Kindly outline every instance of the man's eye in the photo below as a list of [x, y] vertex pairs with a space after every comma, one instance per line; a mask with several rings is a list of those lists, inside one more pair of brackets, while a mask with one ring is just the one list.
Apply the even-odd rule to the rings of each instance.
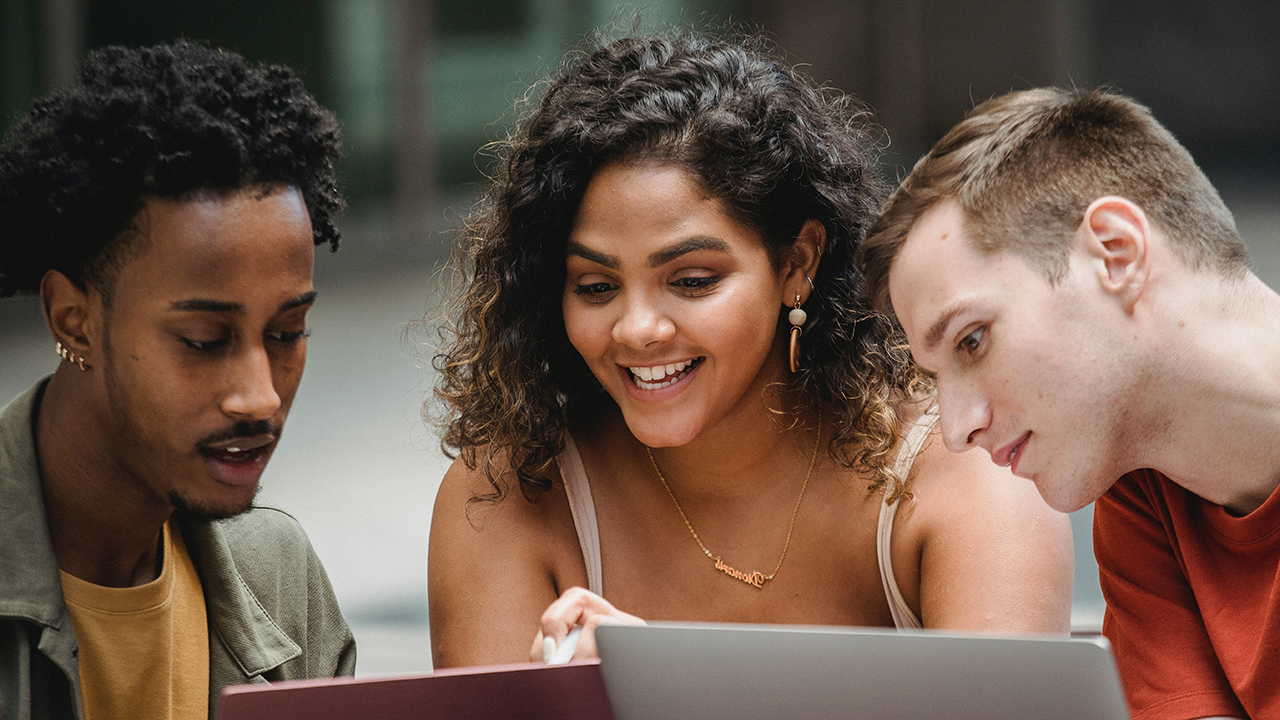
[[986, 329], [979, 327], [964, 337], [959, 341], [958, 349], [971, 353], [975, 352], [979, 347]]
[[284, 331], [268, 332], [267, 337], [281, 344], [294, 344], [306, 338], [310, 337], [310, 330], [306, 331]]
[[227, 344], [228, 340], [223, 338], [210, 341], [200, 340], [195, 340], [183, 337], [182, 342], [192, 349], [200, 351], [211, 351], [219, 349], [223, 347]]

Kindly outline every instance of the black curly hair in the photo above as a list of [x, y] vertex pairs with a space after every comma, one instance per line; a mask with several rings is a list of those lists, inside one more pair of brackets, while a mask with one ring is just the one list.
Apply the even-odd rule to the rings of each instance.
[[793, 394], [835, 422], [830, 454], [840, 463], [869, 472], [872, 489], [900, 493], [903, 485], [890, 469], [900, 427], [896, 401], [910, 394], [915, 381], [904, 342], [892, 322], [872, 310], [852, 258], [887, 191], [877, 171], [877, 131], [863, 105], [835, 91], [819, 87], [777, 57], [766, 41], [752, 35], [719, 42], [685, 30], [674, 34], [596, 41], [594, 49], [569, 54], [538, 104], [498, 148], [498, 160], [488, 193], [459, 238], [461, 289], [443, 331], [445, 346], [434, 361], [440, 375], [435, 394], [445, 405], [443, 450], [474, 468], [482, 462], [496, 501], [508, 493], [512, 471], [524, 496], [533, 501], [551, 484], [547, 473], [578, 410], [600, 401], [600, 386], [567, 338], [561, 307], [567, 237], [587, 185], [598, 168], [617, 161], [649, 161], [675, 164], [692, 174], [740, 222], [759, 232], [775, 259], [794, 242], [807, 219], [821, 220], [828, 240], [806, 309], [809, 319], [804, 332], [804, 369], [789, 380]]
[[89, 54], [82, 69], [79, 86], [54, 92], [37, 100], [0, 143], [0, 297], [37, 292], [47, 270], [58, 270], [81, 286], [91, 284], [109, 301], [119, 264], [133, 238], [132, 223], [148, 197], [181, 200], [203, 191], [229, 191], [256, 186], [287, 185], [299, 188], [310, 214], [316, 244], [328, 242], [335, 251], [340, 237], [333, 218], [345, 206], [336, 184], [334, 164], [342, 149], [336, 117], [317, 103], [291, 69], [282, 66], [250, 64], [240, 55], [186, 41], [137, 49], [110, 45]]

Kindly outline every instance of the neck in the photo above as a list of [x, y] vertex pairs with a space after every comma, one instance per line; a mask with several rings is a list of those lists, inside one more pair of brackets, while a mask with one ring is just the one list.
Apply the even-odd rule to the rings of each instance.
[[[682, 501], [697, 502], [699, 497], [733, 498], [738, 497], [757, 497], [771, 486], [796, 491], [812, 456], [818, 430], [818, 412], [805, 413], [798, 416], [776, 415], [762, 406], [758, 416], [728, 418], [705, 430], [685, 446], [653, 449], [652, 454], [672, 489]], [[820, 456], [816, 464], [823, 464]]]
[[1242, 516], [1262, 505], [1280, 483], [1280, 410], [1280, 297], [1254, 276], [1232, 281], [1205, 277], [1210, 271], [1201, 271], [1163, 289], [1166, 297], [1157, 297], [1152, 306], [1174, 309], [1163, 316], [1155, 316], [1148, 357], [1156, 358], [1144, 396], [1142, 420], [1155, 434], [1148, 453], [1138, 458], [1138, 467], [1152, 467], [1199, 496]]
[[87, 582], [114, 587], [128, 587], [146, 583], [158, 577], [158, 551], [161, 532], [173, 509], [167, 500], [147, 491], [146, 486], [127, 470], [114, 452], [107, 419], [96, 411], [106, 404], [94, 402], [95, 387], [89, 383], [90, 376], [64, 363], [51, 379], [40, 402], [35, 431], [42, 486], [51, 540], [59, 568]]

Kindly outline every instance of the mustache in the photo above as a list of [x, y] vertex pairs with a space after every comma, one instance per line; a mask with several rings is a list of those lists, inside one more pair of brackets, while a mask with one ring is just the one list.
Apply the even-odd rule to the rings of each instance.
[[229, 428], [214, 433], [200, 440], [197, 445], [204, 446], [249, 437], [265, 435], [278, 439], [281, 433], [282, 427], [268, 420], [259, 420], [257, 421], [239, 421]]

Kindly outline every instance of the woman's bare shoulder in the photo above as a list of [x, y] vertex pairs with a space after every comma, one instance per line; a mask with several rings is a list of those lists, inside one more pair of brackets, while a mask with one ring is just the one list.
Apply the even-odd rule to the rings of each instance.
[[917, 457], [912, 483], [913, 500], [906, 525], [920, 554], [921, 606], [927, 626], [1000, 631], [1064, 632], [1069, 625], [1073, 565], [1072, 537], [1069, 518], [1046, 505], [1032, 482], [1013, 476], [1008, 469], [994, 464], [983, 450], [949, 453], [936, 427]]
[[563, 487], [557, 480], [533, 502], [522, 495], [509, 471], [495, 480], [507, 491], [501, 499], [490, 497], [494, 489], [484, 468], [456, 459], [441, 482], [433, 511], [428, 552], [428, 596], [431, 615], [433, 654], [437, 667], [512, 662], [525, 657], [542, 611], [567, 587], [586, 584], [586, 574]]
[[490, 536], [494, 541], [543, 538], [562, 533], [565, 527], [572, 531], [573, 525], [559, 471], [558, 462], [552, 464], [546, 475], [548, 486], [530, 497], [523, 493], [514, 472], [500, 455], [490, 461], [501, 470], [492, 473], [485, 467], [483, 449], [478, 454], [480, 460], [473, 465], [460, 458], [455, 459], [443, 478], [437, 494], [433, 516], [433, 525], [458, 526], [458, 530]]
[[1053, 512], [1043, 501], [1033, 483], [1015, 476], [1006, 468], [995, 465], [980, 448], [957, 454], [945, 448], [939, 425], [931, 430], [914, 461], [912, 471], [912, 492], [921, 499], [930, 498], [929, 504], [948, 514], [959, 512], [957, 505], [968, 508], [992, 505], [992, 512], [1032, 510], [1036, 512]]

